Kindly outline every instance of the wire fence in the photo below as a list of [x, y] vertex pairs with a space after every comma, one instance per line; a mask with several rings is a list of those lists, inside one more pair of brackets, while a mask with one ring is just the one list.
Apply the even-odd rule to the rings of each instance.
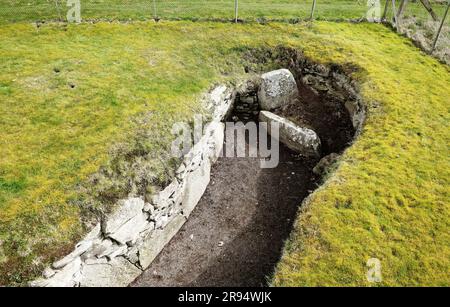
[[[187, 19], [236, 20], [254, 21], [263, 20], [286, 20], [295, 19], [304, 20], [310, 18], [313, 5], [315, 2], [314, 19], [339, 20], [357, 19], [365, 17], [370, 0], [243, 0], [0, 0], [0, 21], [9, 22], [48, 20], [66, 20], [69, 3], [80, 2], [82, 19], [128, 20], [127, 19], [139, 20], [156, 18], [161, 19]], [[418, 0], [410, 0], [407, 9], [409, 13], [422, 17], [428, 17], [428, 13]], [[432, 7], [437, 14], [442, 16], [445, 6], [445, 1], [432, 1]], [[380, 0], [383, 6], [384, 0]]]
[[[81, 14], [84, 19], [116, 19], [120, 20], [157, 18], [164, 19], [218, 19], [233, 20], [237, 17], [242, 20], [256, 20], [260, 19], [275, 20], [280, 19], [284, 20], [297, 18], [302, 20], [310, 18], [313, 3], [316, 3], [314, 14], [315, 19], [339, 20], [363, 18], [367, 11], [367, 0], [361, 0], [267, 0], [78, 0], [81, 10]], [[0, 0], [0, 20], [11, 22], [24, 21], [51, 20], [65, 20], [68, 9], [68, 3], [77, 2], [72, 0]], [[410, 0], [407, 9], [409, 13], [417, 16], [426, 17], [428, 13], [421, 4], [420, 1]], [[436, 13], [443, 13], [445, 6], [445, 1], [433, 1], [431, 5]]]
[[[444, 44], [450, 44], [449, 18], [442, 25], [443, 31], [437, 35], [441, 21], [450, 3], [450, 0], [0, 0], [0, 23], [40, 21], [48, 20], [57, 21], [67, 21], [73, 14], [73, 8], [78, 4], [80, 20], [147, 20], [151, 19], [160, 20], [215, 20], [241, 22], [249, 22], [282, 21], [295, 22], [312, 19], [319, 20], [361, 20], [366, 18], [371, 5], [378, 3], [381, 18], [400, 27], [405, 34], [416, 35], [410, 33], [420, 28], [421, 34], [427, 41], [434, 41], [435, 37], [440, 37]], [[427, 48], [434, 49], [433, 44], [428, 43]]]
[[[116, 0], [80, 0], [81, 16], [85, 19], [113, 19], [122, 20], [131, 19], [136, 20], [153, 18], [168, 19], [212, 19], [235, 20], [236, 14], [240, 20], [249, 20], [266, 19], [270, 20], [298, 18], [303, 20], [310, 15], [312, 0], [237, 0]], [[58, 0], [0, 0], [0, 19], [7, 22], [66, 19], [68, 1]], [[317, 17], [327, 19], [345, 19], [363, 17], [367, 7], [363, 1], [341, 0], [332, 1], [323, 1], [317, 11]]]

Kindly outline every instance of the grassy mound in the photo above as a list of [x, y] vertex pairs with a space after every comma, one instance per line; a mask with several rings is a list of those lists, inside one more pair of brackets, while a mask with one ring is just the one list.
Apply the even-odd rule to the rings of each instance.
[[[23, 24], [1, 26], [0, 65], [0, 152], [0, 284], [20, 283], [36, 275], [49, 262], [67, 252], [82, 234], [86, 202], [97, 201], [87, 207], [101, 210], [115, 199], [129, 193], [152, 193], [126, 183], [127, 178], [139, 179], [156, 188], [167, 180], [174, 167], [164, 157], [171, 143], [170, 127], [178, 120], [191, 120], [194, 113], [202, 111], [197, 99], [199, 94], [216, 82], [232, 80], [244, 73], [245, 55], [249, 48], [286, 46], [304, 50], [306, 55], [315, 61], [357, 65], [366, 71], [357, 75], [363, 85], [362, 92], [368, 104], [368, 120], [362, 136], [345, 154], [336, 173], [327, 182], [326, 186], [312, 196], [304, 213], [300, 215], [294, 232], [272, 282], [276, 285], [366, 285], [366, 260], [375, 256], [382, 261], [383, 285], [428, 284], [449, 284], [447, 270], [449, 263], [448, 153], [448, 92], [450, 88], [449, 68], [423, 54], [408, 41], [380, 25], [317, 22], [313, 26], [280, 24], [258, 25], [236, 25], [212, 23], [164, 22], [158, 23], [57, 25], [35, 26]], [[148, 177], [132, 166], [139, 157], [144, 157]], [[118, 174], [112, 181], [104, 174]]]

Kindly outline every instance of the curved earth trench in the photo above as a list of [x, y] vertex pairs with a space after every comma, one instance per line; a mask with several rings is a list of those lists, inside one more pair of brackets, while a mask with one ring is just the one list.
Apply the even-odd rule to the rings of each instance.
[[[280, 163], [275, 169], [260, 169], [259, 158], [221, 158], [212, 168], [211, 181], [204, 195], [185, 224], [147, 269], [130, 285], [135, 287], [144, 286], [265, 286], [281, 256], [283, 246], [290, 233], [301, 202], [317, 187], [321, 179], [311, 171], [319, 160], [302, 158], [280, 144]], [[297, 123], [311, 128], [317, 132], [322, 141], [323, 156], [332, 153], [341, 153], [350, 143], [354, 135], [354, 130], [347, 112], [344, 107], [327, 102], [299, 82], [300, 99], [279, 113]]]

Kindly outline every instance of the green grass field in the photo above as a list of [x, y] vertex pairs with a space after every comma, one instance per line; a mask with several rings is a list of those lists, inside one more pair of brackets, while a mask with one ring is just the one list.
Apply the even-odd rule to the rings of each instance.
[[[156, 16], [163, 19], [226, 19], [230, 20], [234, 18], [234, 0], [156, 0]], [[155, 17], [155, 10], [152, 0], [81, 0], [81, 14], [83, 19], [110, 19], [125, 20], [129, 19], [138, 20], [149, 19]], [[312, 0], [239, 0], [239, 18], [248, 21], [252, 21], [263, 18], [273, 20], [308, 19], [310, 15], [312, 4]], [[0, 0], [0, 22], [9, 22], [65, 19], [67, 10], [65, 6], [66, 1], [28, 0]], [[324, 0], [318, 2], [315, 17], [324, 20], [358, 19], [365, 16], [367, 8], [365, 0]], [[427, 20], [428, 14], [420, 3], [410, 3], [404, 15], [415, 15]], [[444, 9], [443, 5], [434, 4], [433, 7], [439, 16], [443, 15]], [[57, 1], [58, 6], [54, 5]]]

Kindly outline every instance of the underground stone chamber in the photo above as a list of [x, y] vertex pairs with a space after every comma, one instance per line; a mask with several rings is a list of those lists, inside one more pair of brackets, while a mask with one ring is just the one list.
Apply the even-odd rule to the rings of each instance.
[[[134, 286], [265, 286], [281, 255], [284, 243], [290, 233], [298, 211], [304, 199], [317, 188], [343, 152], [361, 131], [365, 116], [365, 112], [356, 81], [352, 80], [345, 68], [334, 65], [321, 65], [308, 60], [296, 50], [285, 48], [248, 50], [246, 70], [250, 78], [238, 86], [219, 85], [204, 97], [205, 104], [211, 111], [212, 118], [199, 142], [184, 156], [172, 182], [150, 199], [134, 196], [118, 201], [116, 210], [103, 218], [69, 255], [57, 261], [45, 271], [42, 278], [32, 282], [32, 286], [126, 286], [130, 284]], [[260, 157], [244, 157], [240, 158], [218, 157], [229, 141], [224, 137], [225, 122], [257, 123], [261, 121], [281, 121], [278, 167], [261, 169]]]

